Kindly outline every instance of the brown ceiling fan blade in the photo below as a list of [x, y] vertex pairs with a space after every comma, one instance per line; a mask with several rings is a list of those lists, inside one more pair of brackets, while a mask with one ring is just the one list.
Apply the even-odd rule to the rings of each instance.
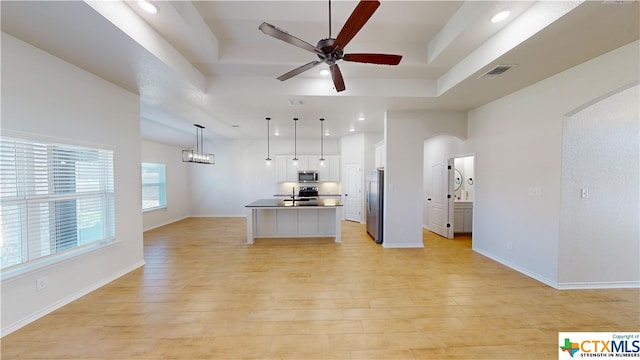
[[344, 25], [337, 37], [333, 45], [333, 49], [338, 48], [343, 49], [359, 31], [374, 13], [380, 4], [380, 2], [376, 0], [361, 0], [356, 7]]
[[330, 71], [334, 86], [337, 92], [340, 92], [345, 90], [345, 86], [343, 77], [339, 68], [337, 64], [333, 64], [331, 65], [330, 66]]
[[322, 51], [316, 47], [294, 36], [293, 36], [269, 23], [263, 22], [258, 28], [265, 34], [293, 45], [319, 55], [325, 55]]
[[355, 53], [351, 54], [345, 54], [342, 60], [347, 61], [365, 63], [377, 64], [386, 65], [398, 65], [402, 59], [401, 55], [384, 54], [362, 53]]
[[277, 79], [281, 81], [284, 81], [293, 77], [318, 65], [322, 63], [322, 61], [312, 61], [295, 69], [284, 74], [278, 77]]

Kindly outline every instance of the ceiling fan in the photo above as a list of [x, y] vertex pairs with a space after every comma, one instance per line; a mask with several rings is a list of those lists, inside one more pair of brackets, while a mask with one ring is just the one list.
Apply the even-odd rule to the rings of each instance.
[[361, 0], [356, 7], [335, 39], [331, 35], [331, 0], [329, 0], [329, 37], [321, 40], [314, 46], [264, 21], [258, 28], [265, 34], [316, 54], [320, 60], [312, 61], [280, 76], [276, 79], [284, 81], [293, 77], [322, 63], [328, 64], [331, 75], [336, 91], [340, 92], [345, 90], [344, 80], [337, 64], [337, 60], [385, 65], [398, 65], [402, 58], [401, 55], [366, 53], [344, 53], [344, 48], [361, 29], [380, 5], [379, 0]]

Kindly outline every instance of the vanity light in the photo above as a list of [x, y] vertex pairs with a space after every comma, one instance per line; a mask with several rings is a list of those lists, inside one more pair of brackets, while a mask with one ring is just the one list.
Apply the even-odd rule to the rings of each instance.
[[204, 127], [198, 124], [193, 124], [196, 128], [196, 150], [182, 150], [182, 162], [189, 162], [205, 164], [214, 164], [215, 157], [214, 154], [207, 154], [203, 152], [203, 142], [202, 135]]
[[321, 155], [319, 161], [319, 165], [320, 167], [324, 167], [325, 165], [325, 160], [323, 154], [323, 136], [324, 132], [323, 125], [325, 119], [324, 118], [320, 118], [321, 128], [320, 134], [321, 146]]
[[294, 122], [294, 150], [293, 167], [296, 168], [298, 167], [297, 148], [297, 124], [298, 118], [293, 118]]
[[146, 0], [139, 0], [137, 3], [139, 7], [145, 11], [146, 12], [151, 14], [155, 14], [159, 11], [158, 10], [157, 6], [151, 2]]
[[510, 11], [508, 10], [502, 10], [494, 15], [491, 19], [490, 21], [493, 23], [497, 23], [502, 21], [506, 19], [510, 14]]
[[271, 118], [270, 117], [266, 117], [267, 125], [267, 158], [264, 160], [266, 161], [265, 165], [267, 169], [271, 169], [272, 164], [271, 163], [272, 159], [270, 157], [270, 126], [269, 126]]

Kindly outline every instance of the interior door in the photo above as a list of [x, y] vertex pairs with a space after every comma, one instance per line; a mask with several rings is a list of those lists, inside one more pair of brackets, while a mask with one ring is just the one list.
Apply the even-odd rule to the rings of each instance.
[[361, 189], [362, 185], [361, 172], [361, 165], [356, 163], [345, 164], [345, 191], [344, 195], [345, 217], [346, 220], [361, 222], [362, 218], [362, 193]]
[[432, 179], [431, 180], [431, 194], [429, 198], [427, 198], [429, 215], [429, 229], [434, 232], [444, 237], [452, 238], [453, 233], [452, 228], [448, 226], [449, 220], [449, 202], [447, 196], [449, 192], [449, 179], [447, 165], [443, 164], [434, 164], [431, 168]]

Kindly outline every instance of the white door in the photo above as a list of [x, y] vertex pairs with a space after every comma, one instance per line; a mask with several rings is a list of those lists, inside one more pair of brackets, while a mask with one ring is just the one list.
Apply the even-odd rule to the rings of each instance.
[[361, 222], [362, 218], [362, 200], [361, 181], [362, 183], [361, 174], [361, 167], [359, 163], [345, 164], [345, 191], [344, 196], [345, 218], [347, 220]]
[[429, 215], [429, 226], [430, 230], [444, 237], [453, 238], [453, 233], [452, 229], [449, 224], [449, 201], [448, 197], [449, 179], [447, 165], [443, 164], [433, 164], [431, 170], [432, 177], [431, 182], [431, 195], [427, 198]]

